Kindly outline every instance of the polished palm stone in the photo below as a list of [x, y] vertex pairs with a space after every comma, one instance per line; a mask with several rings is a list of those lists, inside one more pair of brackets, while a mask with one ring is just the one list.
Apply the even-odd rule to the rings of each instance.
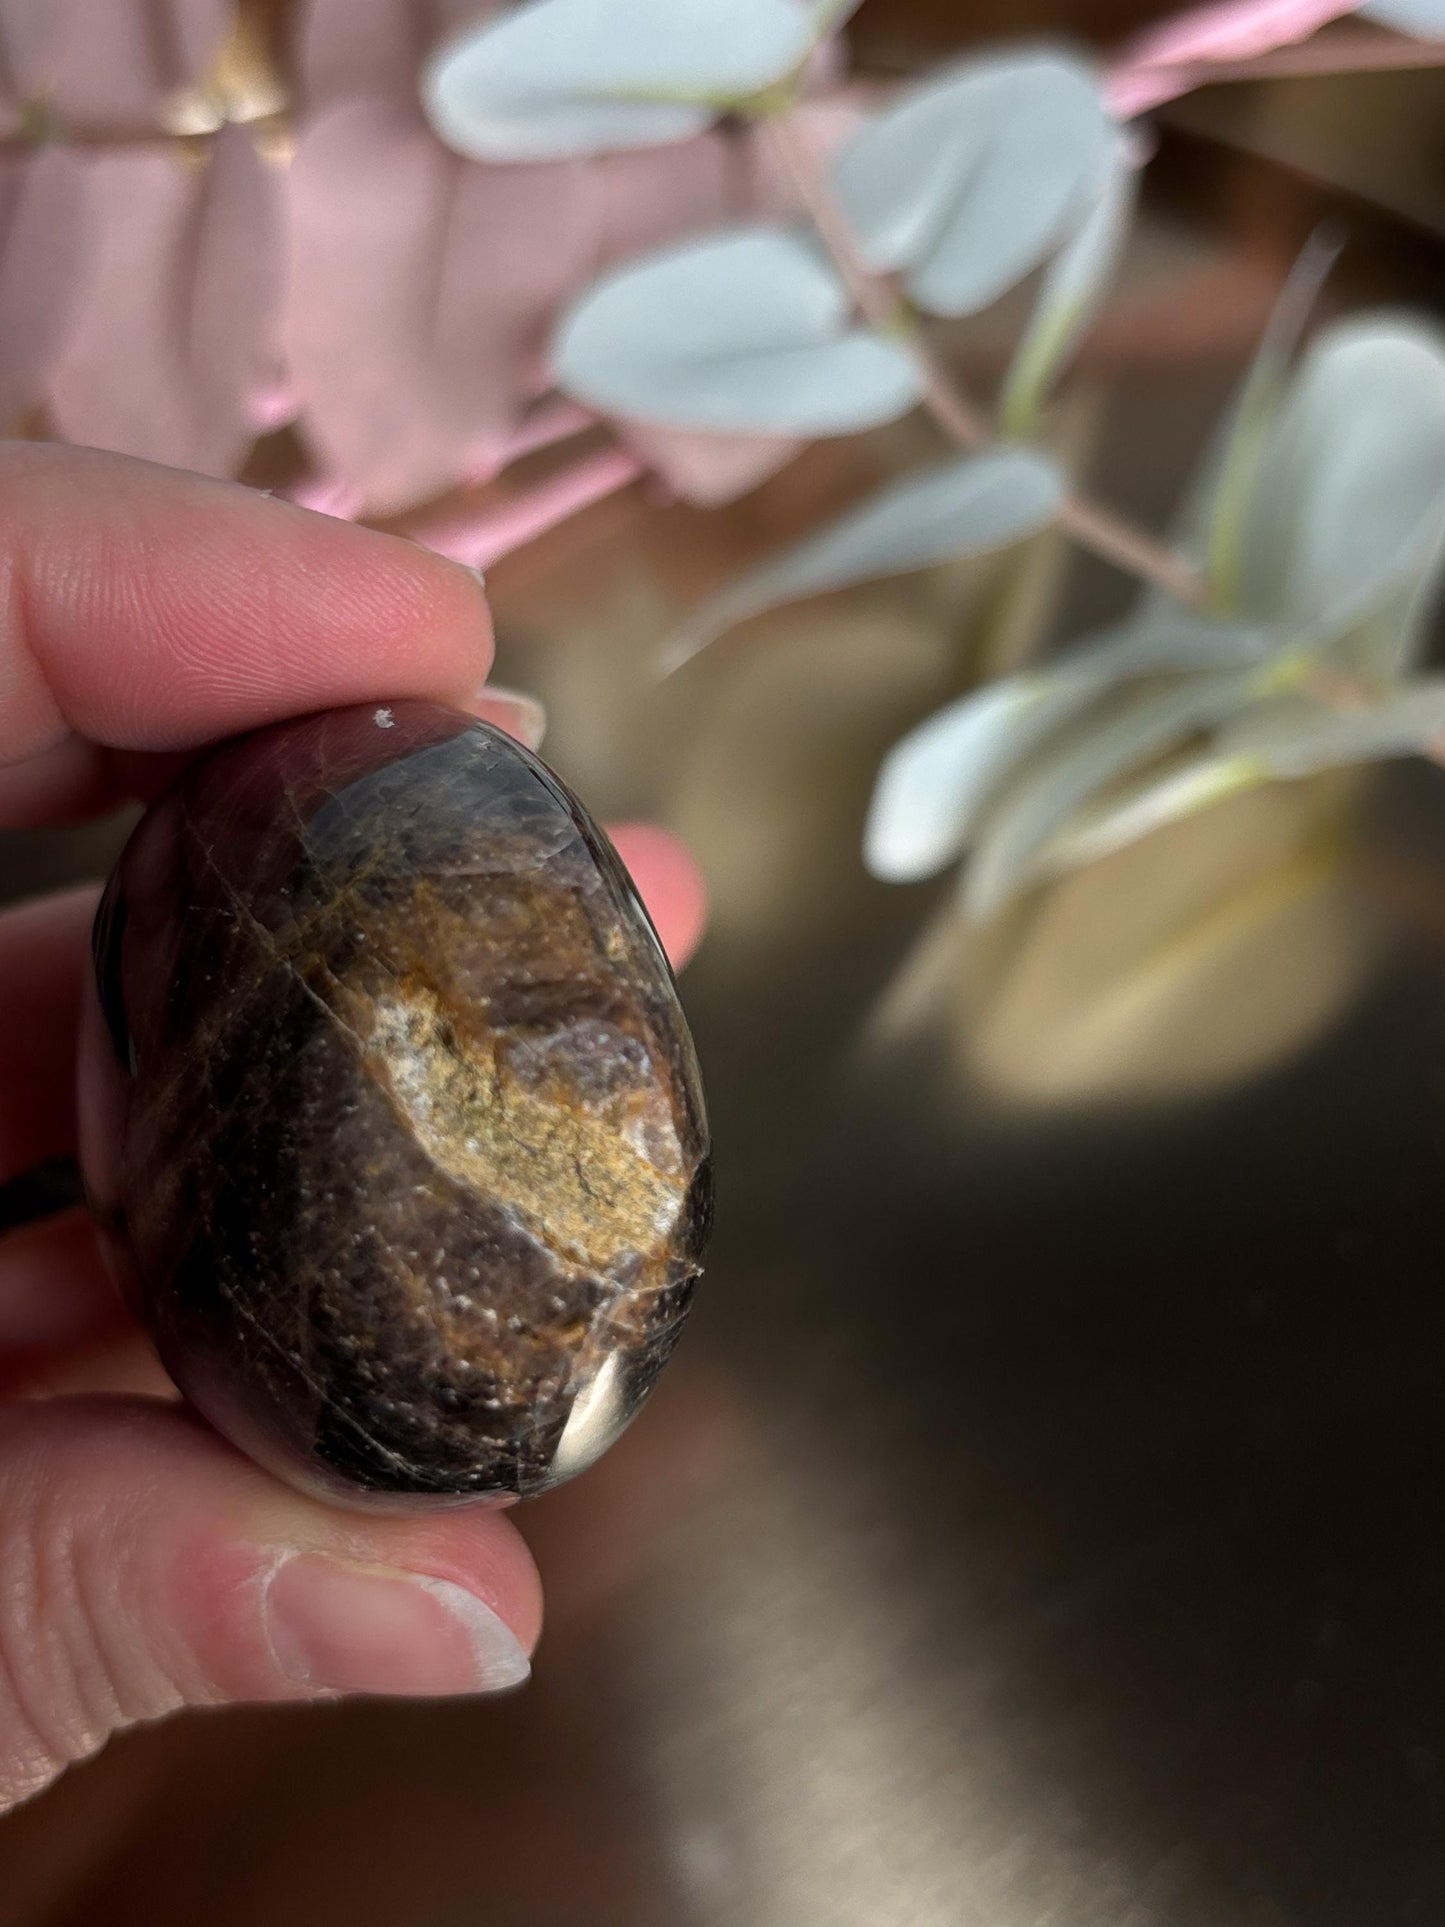
[[95, 928], [98, 1004], [85, 1072], [86, 1176], [128, 1294], [179, 1386], [220, 1431], [293, 1482], [353, 1501], [419, 1503], [532, 1494], [579, 1470], [604, 1450], [634, 1413], [673, 1348], [697, 1276], [710, 1205], [707, 1132], [694, 1052], [662, 949], [617, 855], [574, 797], [537, 760], [493, 727], [430, 704], [401, 703], [305, 717], [223, 746], [201, 761], [140, 822], [106, 891]]

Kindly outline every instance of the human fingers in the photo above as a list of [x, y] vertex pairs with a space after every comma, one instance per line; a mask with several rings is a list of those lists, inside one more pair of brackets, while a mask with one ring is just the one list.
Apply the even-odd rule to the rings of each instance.
[[281, 1487], [178, 1407], [144, 1399], [77, 1398], [0, 1406], [0, 1807], [24, 1799], [121, 1728], [186, 1706], [242, 1701], [329, 1698], [339, 1694], [446, 1695], [497, 1690], [521, 1682], [541, 1623], [536, 1571], [515, 1529], [497, 1513], [474, 1507], [435, 1515], [385, 1516], [336, 1511]]
[[95, 1228], [84, 1210], [75, 1209], [11, 1232], [0, 1243], [0, 1399], [51, 1396], [75, 1392], [139, 1392], [158, 1397], [178, 1396], [152, 1345], [125, 1308], [103, 1258]]
[[35, 900], [0, 914], [0, 1179], [0, 1184], [43, 1160], [73, 1153], [76, 1144], [75, 1043], [85, 974], [89, 966], [89, 938], [99, 891], [89, 885]]
[[25, 1370], [36, 1355], [49, 1356], [85, 1346], [130, 1322], [107, 1272], [94, 1227], [86, 1211], [76, 1208], [10, 1231], [0, 1242], [0, 1395], [8, 1391], [15, 1372]]
[[[79, 821], [101, 814], [130, 799], [153, 800], [191, 760], [191, 751], [166, 752], [110, 750], [73, 735], [34, 756], [0, 767], [0, 825], [29, 827]], [[538, 747], [546, 725], [542, 705], [527, 693], [488, 686], [450, 698], [458, 708], [496, 724], [530, 748]]]
[[490, 623], [476, 576], [412, 544], [273, 500], [254, 491], [100, 452], [35, 443], [0, 443], [0, 808], [25, 821], [67, 813], [77, 795], [89, 806], [113, 784], [111, 751], [179, 751], [289, 715], [383, 696], [465, 700], [481, 685], [491, 661]]

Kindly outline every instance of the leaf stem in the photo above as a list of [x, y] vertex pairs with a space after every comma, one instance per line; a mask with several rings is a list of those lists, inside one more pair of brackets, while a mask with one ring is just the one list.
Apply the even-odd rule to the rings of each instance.
[[[911, 357], [920, 377], [923, 405], [950, 441], [961, 448], [978, 449], [992, 445], [997, 439], [986, 416], [956, 383], [892, 282], [871, 272], [861, 257], [845, 211], [786, 115], [767, 121], [765, 130], [776, 158], [839, 273], [860, 317], [901, 345]], [[1055, 520], [1074, 541], [1124, 571], [1157, 585], [1188, 605], [1203, 606], [1207, 588], [1196, 571], [1152, 537], [1106, 507], [1074, 492], [1066, 497]]]
[[1058, 525], [1078, 543], [1119, 568], [1161, 588], [1190, 607], [1205, 608], [1208, 600], [1207, 585], [1197, 570], [1127, 518], [1077, 492], [1066, 497], [1057, 518]]
[[626, 450], [611, 447], [579, 459], [564, 470], [529, 487], [511, 493], [498, 504], [467, 505], [444, 512], [424, 512], [409, 516], [401, 529], [411, 540], [468, 566], [485, 569], [589, 507], [626, 488], [646, 474], [644, 462]]
[[1333, 76], [1375, 71], [1398, 71], [1445, 66], [1445, 39], [1416, 39], [1380, 30], [1350, 31], [1332, 30], [1299, 46], [1278, 49], [1251, 59], [1199, 64], [1196, 84], [1284, 77]]
[[[1347, 715], [1365, 710], [1378, 703], [1386, 692], [1355, 672], [1316, 662], [1311, 664], [1300, 685], [1302, 692], [1336, 714]], [[1426, 760], [1445, 769], [1445, 732], [1425, 739], [1420, 743], [1418, 753]]]
[[1126, 56], [1106, 73], [1105, 88], [1116, 110], [1130, 117], [1160, 107], [1210, 85], [1299, 77], [1336, 77], [1359, 73], [1429, 69], [1445, 66], [1445, 40], [1412, 38], [1382, 30], [1330, 30], [1300, 45], [1280, 47], [1248, 58], [1220, 59], [1197, 58], [1173, 64], [1132, 61]]

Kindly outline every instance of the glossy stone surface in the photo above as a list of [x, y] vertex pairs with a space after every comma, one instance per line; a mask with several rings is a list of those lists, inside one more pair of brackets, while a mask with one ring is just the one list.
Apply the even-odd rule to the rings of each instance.
[[694, 1054], [667, 963], [631, 884], [606, 839], [555, 777], [503, 733], [446, 709], [411, 703], [302, 718], [219, 748], [144, 816], [111, 880], [96, 923], [98, 1007], [83, 1067], [87, 1179], [126, 1289], [178, 1384], [222, 1432], [291, 1481], [356, 1502], [428, 1503], [530, 1494], [583, 1469], [634, 1414], [674, 1345], [696, 1278], [711, 1205], [706, 1125]]

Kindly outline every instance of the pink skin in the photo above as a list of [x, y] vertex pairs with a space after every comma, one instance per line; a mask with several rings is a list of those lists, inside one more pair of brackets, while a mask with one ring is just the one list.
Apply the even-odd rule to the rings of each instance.
[[[499, 1512], [470, 1509], [421, 1520], [346, 1513], [290, 1493], [214, 1437], [178, 1404], [106, 1282], [87, 1223], [73, 1215], [0, 1238], [0, 1806], [26, 1797], [121, 1726], [186, 1705], [366, 1692], [419, 1694], [494, 1690], [522, 1679], [540, 1624], [539, 1582], [520, 1536]], [[484, 690], [492, 643], [484, 597], [473, 574], [410, 544], [230, 486], [95, 452], [9, 444], [0, 457], [0, 823], [66, 820], [154, 790], [187, 754], [219, 736], [319, 706], [411, 696], [440, 699], [520, 727], [516, 699]], [[0, 1180], [75, 1146], [74, 1055], [93, 889], [27, 904], [0, 917]], [[702, 928], [702, 890], [686, 852], [660, 829], [629, 824], [616, 836], [675, 961], [687, 955]]]

